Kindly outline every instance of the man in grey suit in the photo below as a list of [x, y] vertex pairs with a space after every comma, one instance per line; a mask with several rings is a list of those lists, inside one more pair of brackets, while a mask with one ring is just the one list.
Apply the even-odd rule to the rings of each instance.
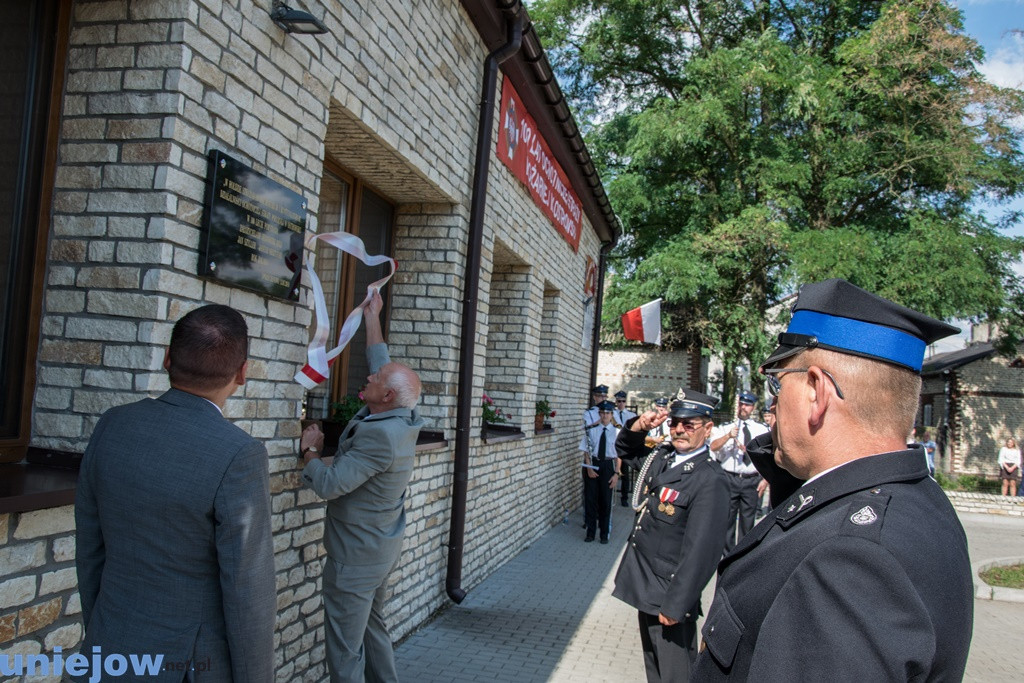
[[164, 362], [172, 388], [159, 397], [113, 408], [101, 417], [92, 435], [81, 466], [75, 504], [78, 582], [86, 634], [80, 651], [91, 659], [96, 646], [106, 655], [162, 655], [160, 675], [143, 680], [253, 683], [273, 680], [276, 593], [270, 519], [268, 456], [263, 445], [222, 417], [223, 404], [246, 379], [247, 327], [241, 315], [227, 306], [207, 305], [186, 314], [174, 327]]
[[306, 465], [301, 477], [320, 497], [328, 500], [325, 528], [326, 560], [323, 579], [327, 663], [332, 682], [397, 681], [392, 645], [382, 614], [387, 578], [400, 556], [405, 525], [404, 502], [406, 489], [411, 476], [418, 433], [424, 423], [416, 409], [421, 387], [419, 377], [410, 368], [390, 361], [379, 318], [383, 303], [378, 292], [364, 309], [370, 375], [363, 393], [366, 404], [344, 428], [335, 458], [320, 458], [323, 436], [315, 426], [305, 429], [300, 444]]

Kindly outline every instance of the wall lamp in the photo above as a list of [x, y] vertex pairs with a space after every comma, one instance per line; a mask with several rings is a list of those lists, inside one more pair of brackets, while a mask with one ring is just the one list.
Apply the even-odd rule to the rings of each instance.
[[277, 3], [270, 12], [270, 16], [276, 25], [288, 33], [311, 34], [323, 34], [328, 32], [326, 25], [321, 21], [308, 12], [292, 9], [283, 3]]

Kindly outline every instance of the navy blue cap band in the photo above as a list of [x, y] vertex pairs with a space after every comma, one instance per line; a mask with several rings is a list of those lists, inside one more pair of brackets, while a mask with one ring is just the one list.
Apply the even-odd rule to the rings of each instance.
[[926, 345], [923, 340], [908, 333], [892, 328], [843, 317], [839, 317], [808, 310], [799, 310], [794, 313], [787, 330], [788, 333], [802, 334], [816, 337], [819, 344], [897, 363], [919, 372], [922, 366]]

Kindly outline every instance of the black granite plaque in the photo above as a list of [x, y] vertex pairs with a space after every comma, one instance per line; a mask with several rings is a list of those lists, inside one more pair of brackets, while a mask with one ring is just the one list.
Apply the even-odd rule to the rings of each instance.
[[199, 274], [236, 286], [270, 296], [297, 301], [299, 297], [306, 218], [306, 204], [302, 196], [250, 168], [220, 151], [212, 150], [209, 154], [209, 163], [204, 218], [204, 256], [199, 263]]

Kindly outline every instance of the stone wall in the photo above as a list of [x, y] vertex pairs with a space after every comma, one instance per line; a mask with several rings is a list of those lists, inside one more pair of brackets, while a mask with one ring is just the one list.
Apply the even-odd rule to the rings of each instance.
[[946, 491], [947, 496], [957, 512], [993, 514], [1020, 518], [1024, 516], [1024, 498], [978, 493], [954, 491]]
[[[68, 56], [33, 419], [32, 445], [81, 452], [98, 418], [107, 408], [160, 393], [169, 386], [161, 362], [174, 320], [203, 303], [226, 303], [245, 314], [251, 338], [249, 382], [227, 405], [225, 415], [266, 444], [269, 451], [278, 606], [275, 646], [279, 681], [324, 679], [321, 595], [324, 503], [300, 485], [296, 450], [303, 391], [291, 378], [303, 361], [311, 314], [308, 304], [275, 300], [197, 277], [208, 151], [219, 149], [304, 196], [310, 213], [306, 228], [315, 233], [325, 153], [395, 203], [394, 255], [401, 266], [390, 287], [389, 341], [393, 358], [410, 364], [423, 379], [422, 411], [430, 428], [442, 431], [449, 445], [419, 453], [407, 500], [408, 529], [399, 571], [390, 578], [386, 616], [397, 640], [444, 604], [459, 344], [472, 165], [482, 64], [487, 52], [460, 3], [330, 2], [322, 4], [330, 34], [316, 37], [286, 35], [271, 23], [266, 2], [210, 0], [112, 0], [75, 3]], [[582, 348], [584, 263], [601, 245], [586, 219], [578, 252], [565, 243], [519, 181], [494, 159], [485, 222], [473, 393], [474, 429], [481, 424], [479, 399], [487, 382], [500, 376], [507, 408], [526, 433], [522, 441], [486, 443], [473, 431], [463, 587], [472, 588], [579, 504], [577, 423], [588, 396], [590, 357]], [[82, 635], [75, 592], [71, 507], [0, 517], [1, 650], [38, 653], [58, 643], [72, 650]], [[556, 411], [553, 433], [533, 434], [533, 404], [545, 397]], [[514, 363], [490, 359], [499, 344], [515, 344]]]
[[597, 381], [608, 386], [611, 393], [624, 389], [628, 395], [627, 401], [631, 404], [644, 405], [657, 397], [674, 395], [680, 388], [688, 387], [703, 391], [704, 382], [700, 375], [700, 355], [682, 351], [665, 351], [658, 349], [626, 350], [605, 350], [600, 350]]
[[[32, 512], [0, 514], [0, 655], [35, 655], [54, 652], [55, 646], [69, 652], [78, 646], [83, 633], [75, 567], [74, 512], [72, 505]], [[60, 681], [60, 676], [40, 677], [32, 681]]]

